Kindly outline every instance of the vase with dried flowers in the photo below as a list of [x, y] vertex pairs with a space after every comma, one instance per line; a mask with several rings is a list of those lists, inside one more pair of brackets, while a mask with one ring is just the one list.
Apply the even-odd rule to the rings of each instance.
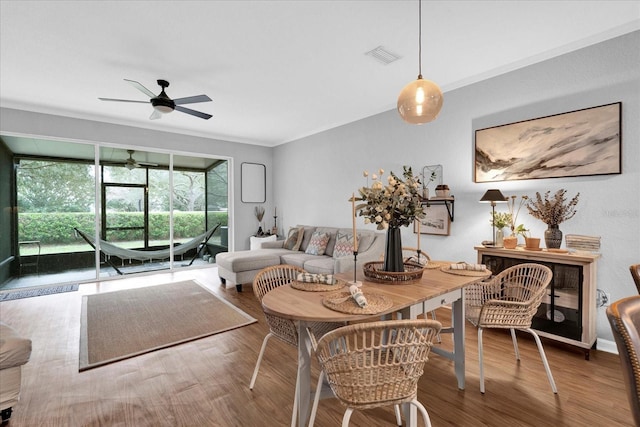
[[545, 241], [547, 248], [555, 249], [560, 248], [562, 240], [562, 232], [559, 228], [559, 224], [572, 218], [577, 212], [576, 207], [579, 200], [580, 193], [577, 193], [575, 197], [568, 201], [566, 197], [566, 190], [560, 189], [550, 198], [550, 191], [546, 191], [543, 198], [538, 191], [536, 197], [529, 200], [527, 207], [529, 214], [547, 224], [548, 228], [545, 232]]
[[264, 207], [260, 206], [256, 206], [254, 209], [254, 214], [258, 220], [259, 226], [256, 236], [263, 236], [264, 234], [262, 227], [262, 220], [264, 216], [265, 211]]
[[404, 266], [402, 255], [402, 248], [400, 227], [412, 225], [416, 218], [421, 219], [425, 216], [421, 202], [420, 192], [421, 183], [418, 177], [414, 176], [411, 167], [403, 166], [402, 179], [391, 171], [387, 179], [387, 185], [382, 184], [384, 171], [380, 168], [378, 175], [371, 174], [372, 183], [369, 188], [368, 183], [369, 174], [366, 170], [363, 174], [367, 179], [367, 187], [358, 188], [359, 196], [354, 200], [362, 202], [354, 207], [359, 216], [363, 216], [365, 224], [376, 224], [378, 230], [387, 230], [387, 238], [384, 257], [383, 270], [390, 272], [404, 272]]

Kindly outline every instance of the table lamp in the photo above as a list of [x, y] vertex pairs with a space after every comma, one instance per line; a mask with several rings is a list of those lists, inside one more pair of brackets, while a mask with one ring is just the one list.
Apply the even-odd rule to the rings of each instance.
[[498, 189], [488, 189], [485, 193], [480, 200], [480, 202], [485, 203], [491, 203], [492, 209], [492, 226], [493, 230], [492, 241], [491, 245], [496, 245], [496, 233], [494, 220], [495, 216], [495, 207], [496, 203], [506, 203], [507, 199]]

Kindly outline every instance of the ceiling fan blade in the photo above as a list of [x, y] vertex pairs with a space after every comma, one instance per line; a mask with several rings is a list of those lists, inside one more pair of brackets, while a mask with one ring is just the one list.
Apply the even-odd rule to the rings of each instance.
[[206, 120], [211, 119], [212, 115], [180, 106], [176, 105], [175, 110], [198, 117], [199, 117]]
[[107, 98], [103, 98], [99, 97], [98, 99], [104, 101], [126, 102], [137, 103], [141, 103], [148, 104], [151, 102], [149, 101], [129, 100], [119, 99]]
[[150, 120], [154, 120], [159, 119], [162, 117], [162, 113], [157, 110], [154, 109], [150, 117], [149, 118]]
[[123, 79], [139, 90], [144, 93], [151, 98], [157, 97], [156, 96], [156, 94], [155, 94], [149, 90], [140, 83], [139, 82], [127, 79]]
[[175, 104], [175, 105], [179, 105], [192, 103], [209, 102], [213, 100], [206, 95], [197, 95], [199, 96], [194, 96], [175, 99], [173, 100]]

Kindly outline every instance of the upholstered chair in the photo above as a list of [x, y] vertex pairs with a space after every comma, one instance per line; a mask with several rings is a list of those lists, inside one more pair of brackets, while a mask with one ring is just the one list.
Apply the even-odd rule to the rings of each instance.
[[630, 272], [635, 284], [639, 294], [640, 294], [640, 264], [634, 264], [630, 266]]
[[631, 410], [636, 426], [640, 426], [640, 313], [640, 296], [631, 296], [614, 302], [607, 308], [606, 312], [613, 334], [617, 347], [621, 364], [629, 402]]

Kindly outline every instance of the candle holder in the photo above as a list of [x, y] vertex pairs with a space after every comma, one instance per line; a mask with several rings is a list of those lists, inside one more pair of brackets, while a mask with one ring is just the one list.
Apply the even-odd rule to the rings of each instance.
[[278, 234], [277, 219], [277, 215], [274, 215], [274, 226], [271, 231], [271, 234], [276, 235]]
[[357, 272], [357, 258], [358, 252], [356, 251], [353, 252], [354, 258], [354, 270], [353, 281], [348, 282], [348, 285], [357, 285], [355, 286], [360, 287], [362, 286], [362, 282], [356, 280]]

